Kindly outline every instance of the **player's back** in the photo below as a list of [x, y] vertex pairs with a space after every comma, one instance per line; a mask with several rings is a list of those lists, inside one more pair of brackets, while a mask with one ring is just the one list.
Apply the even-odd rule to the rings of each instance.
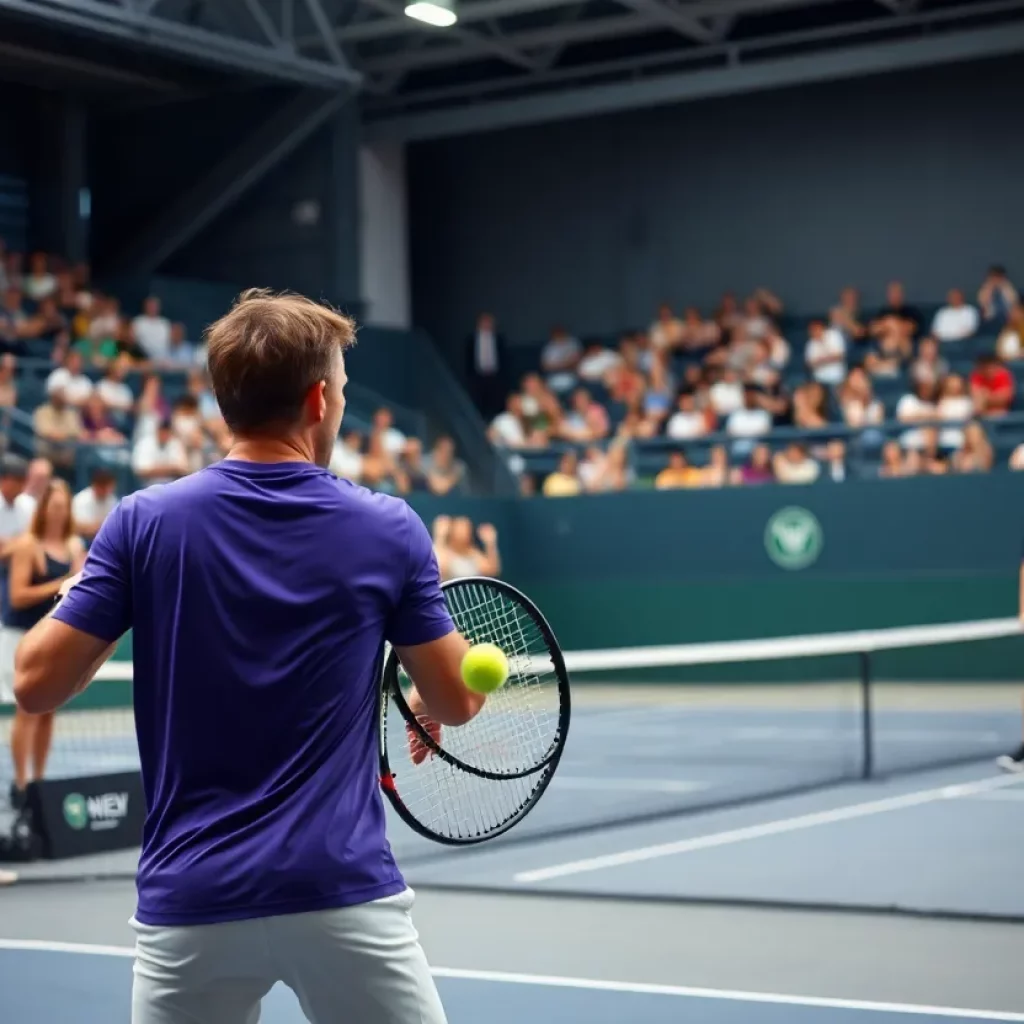
[[429, 537], [406, 503], [358, 488], [310, 464], [227, 461], [169, 486], [152, 488], [125, 499], [116, 515], [132, 574], [136, 717], [148, 811], [139, 877], [139, 920], [149, 924], [197, 923], [342, 906], [396, 893], [404, 887], [384, 837], [384, 814], [376, 776], [376, 700], [383, 640], [418, 644], [435, 638], [404, 606], [415, 600], [416, 576], [430, 573]]

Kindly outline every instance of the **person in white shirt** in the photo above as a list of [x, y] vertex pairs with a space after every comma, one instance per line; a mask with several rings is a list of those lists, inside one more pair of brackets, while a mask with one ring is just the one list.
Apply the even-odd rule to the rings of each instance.
[[494, 446], [509, 448], [520, 448], [526, 444], [526, 432], [524, 427], [522, 398], [518, 393], [514, 393], [507, 398], [506, 410], [496, 416], [488, 429], [488, 438]]
[[849, 427], [858, 428], [880, 424], [885, 419], [885, 411], [882, 402], [874, 396], [871, 380], [862, 367], [855, 367], [849, 373], [845, 381], [838, 391], [838, 398], [844, 421]]
[[[7, 588], [7, 579], [11, 555], [17, 540], [28, 531], [35, 511], [35, 500], [23, 492], [26, 475], [25, 465], [22, 460], [12, 455], [5, 455], [0, 462], [0, 587]], [[13, 632], [6, 634], [0, 621], [0, 705], [13, 705], [13, 648], [21, 634]], [[6, 603], [6, 599], [0, 603], [0, 609]]]
[[36, 253], [31, 257], [29, 274], [23, 278], [22, 287], [24, 294], [34, 302], [38, 302], [53, 295], [57, 288], [57, 279], [49, 272], [47, 258], [44, 253]]
[[541, 366], [547, 376], [547, 385], [556, 392], [565, 392], [571, 390], [576, 384], [575, 372], [582, 355], [582, 348], [579, 341], [561, 327], [556, 327], [541, 352]]
[[171, 346], [171, 322], [161, 314], [161, 303], [159, 298], [151, 296], [144, 300], [142, 313], [133, 320], [131, 325], [134, 338], [149, 359], [155, 361], [167, 361]]
[[145, 485], [168, 483], [188, 474], [189, 468], [186, 450], [180, 439], [175, 435], [169, 419], [160, 422], [156, 431], [143, 433], [135, 444], [132, 455], [132, 469]]
[[935, 315], [932, 326], [932, 334], [941, 342], [948, 342], [964, 340], [973, 336], [978, 330], [980, 319], [978, 311], [975, 307], [965, 303], [963, 293], [958, 289], [951, 289], [947, 296], [947, 305], [939, 310]]
[[755, 388], [747, 387], [744, 391], [744, 403], [742, 407], [729, 414], [726, 424], [726, 431], [730, 436], [740, 438], [749, 438], [761, 436], [770, 432], [772, 427], [772, 418], [768, 411], [759, 405], [759, 393]]
[[577, 372], [580, 378], [589, 382], [601, 382], [609, 372], [619, 366], [623, 360], [621, 355], [617, 351], [607, 348], [599, 343], [591, 343], [587, 347], [582, 359], [578, 365]]
[[709, 396], [710, 404], [715, 414], [720, 418], [726, 417], [743, 406], [744, 398], [743, 387], [735, 370], [727, 367], [719, 379], [709, 388]]
[[677, 410], [668, 420], [666, 427], [666, 436], [675, 440], [685, 440], [697, 438], [705, 435], [708, 431], [708, 424], [704, 413], [697, 409], [694, 394], [685, 391], [678, 397]]
[[343, 438], [335, 442], [329, 467], [334, 474], [357, 483], [361, 481], [363, 472], [362, 435], [357, 431], [348, 431]]
[[662, 305], [659, 309], [657, 318], [649, 329], [650, 340], [655, 349], [662, 351], [679, 347], [683, 343], [686, 332], [684, 323], [676, 317], [668, 305]]
[[90, 485], [79, 492], [73, 497], [71, 509], [76, 532], [86, 540], [90, 540], [95, 536], [103, 522], [117, 504], [118, 500], [115, 490], [115, 476], [107, 467], [99, 466], [92, 472]]
[[[968, 392], [964, 379], [956, 374], [946, 378], [941, 385], [940, 396], [936, 409], [938, 419], [963, 425], [975, 415], [975, 409], [973, 400]], [[957, 450], [964, 445], [964, 430], [957, 428], [942, 430], [939, 436], [939, 446], [944, 449]]]
[[128, 356], [120, 356], [108, 366], [102, 379], [98, 381], [95, 387], [107, 408], [114, 412], [127, 413], [131, 411], [135, 403], [135, 397], [130, 387], [124, 381], [131, 362]]
[[809, 484], [815, 482], [820, 476], [821, 468], [818, 462], [808, 456], [805, 448], [801, 444], [794, 442], [787, 446], [785, 450], [777, 453], [773, 459], [773, 470], [777, 481], [784, 484]]
[[46, 383], [47, 394], [52, 396], [56, 391], [62, 391], [68, 404], [77, 408], [81, 407], [91, 395], [94, 387], [93, 383], [83, 372], [83, 361], [80, 353], [73, 350], [65, 356], [64, 365], [51, 372]]
[[504, 402], [503, 372], [504, 368], [505, 340], [498, 330], [494, 316], [488, 313], [481, 313], [477, 320], [476, 329], [467, 340], [467, 377], [470, 387], [470, 394], [484, 417], [488, 419], [500, 411]]
[[814, 379], [823, 384], [833, 386], [841, 384], [846, 375], [846, 343], [842, 332], [834, 328], [826, 328], [822, 321], [813, 321], [809, 326], [809, 336], [805, 349], [805, 362]]
[[390, 409], [381, 406], [375, 413], [373, 419], [373, 433], [381, 436], [384, 449], [389, 455], [396, 457], [404, 451], [406, 444], [406, 435], [393, 426], [393, 416]]
[[[902, 396], [896, 406], [896, 419], [902, 423], [921, 423], [934, 422], [938, 417], [936, 402], [936, 386], [926, 380], [920, 380], [915, 383], [913, 391]], [[905, 449], [922, 451], [927, 443], [927, 434], [921, 429], [905, 431], [901, 438], [901, 442]]]

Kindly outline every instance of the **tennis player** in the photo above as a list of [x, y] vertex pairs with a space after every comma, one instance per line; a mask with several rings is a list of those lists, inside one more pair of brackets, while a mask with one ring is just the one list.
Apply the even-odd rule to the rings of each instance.
[[440, 724], [462, 724], [474, 716], [484, 701], [461, 683], [460, 663], [467, 646], [446, 610], [428, 530], [404, 502], [337, 479], [326, 469], [345, 408], [343, 350], [354, 341], [351, 320], [301, 297], [251, 291], [207, 332], [208, 358], [215, 395], [235, 441], [225, 460], [184, 479], [125, 497], [102, 524], [80, 575], [54, 610], [23, 639], [17, 660], [15, 694], [32, 714], [55, 709], [84, 687], [126, 630], [133, 629], [135, 714], [147, 811], [137, 883], [133, 1024], [255, 1024], [262, 998], [277, 980], [290, 986], [313, 1024], [439, 1024], [445, 1017], [409, 912], [414, 903], [385, 838], [385, 817], [377, 778], [378, 690], [385, 639], [393, 644], [416, 686], [415, 709]]

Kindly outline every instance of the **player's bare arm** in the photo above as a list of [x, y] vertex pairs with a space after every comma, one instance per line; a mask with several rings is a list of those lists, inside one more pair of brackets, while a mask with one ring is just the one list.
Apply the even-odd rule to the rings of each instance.
[[461, 675], [461, 662], [470, 645], [460, 633], [453, 631], [445, 636], [427, 643], [410, 646], [397, 646], [396, 650], [402, 665], [413, 681], [415, 688], [409, 699], [410, 706], [416, 715], [423, 714], [438, 724], [448, 726], [461, 726], [472, 720], [483, 706], [485, 699], [483, 695], [470, 690], [464, 685]]

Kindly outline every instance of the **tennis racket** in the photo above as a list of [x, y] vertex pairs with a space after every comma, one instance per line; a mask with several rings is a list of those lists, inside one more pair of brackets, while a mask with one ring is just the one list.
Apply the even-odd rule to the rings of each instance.
[[[410, 684], [393, 649], [387, 653], [383, 674], [380, 711], [380, 774], [382, 787], [400, 818], [421, 836], [448, 845], [470, 845], [497, 837], [515, 826], [536, 806], [554, 774], [566, 742], [570, 717], [570, 689], [563, 657], [551, 628], [535, 605], [514, 587], [493, 578], [468, 577], [448, 581], [441, 586], [457, 629], [472, 643], [492, 642], [503, 650], [509, 662], [509, 678], [501, 688], [489, 695], [480, 713], [464, 726], [427, 729], [415, 716], [404, 697]], [[410, 752], [418, 746], [417, 764]]]

